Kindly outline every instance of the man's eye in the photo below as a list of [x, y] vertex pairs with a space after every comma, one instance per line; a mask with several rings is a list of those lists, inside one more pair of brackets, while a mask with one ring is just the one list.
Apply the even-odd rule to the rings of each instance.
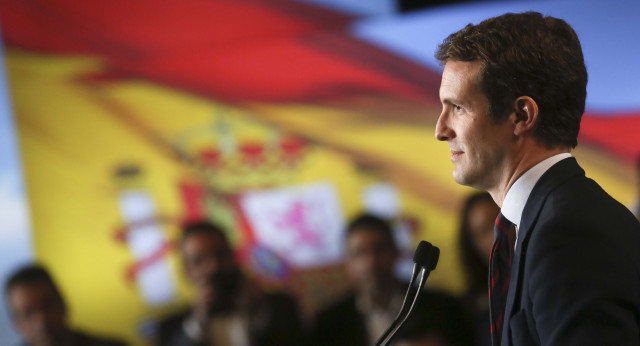
[[462, 107], [458, 105], [455, 104], [453, 105], [456, 111], [461, 111], [462, 109]]

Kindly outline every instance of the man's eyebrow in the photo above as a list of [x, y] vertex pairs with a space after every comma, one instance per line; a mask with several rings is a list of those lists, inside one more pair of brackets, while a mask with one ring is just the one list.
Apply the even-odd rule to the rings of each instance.
[[459, 105], [460, 103], [459, 101], [449, 98], [445, 98], [441, 100], [441, 103], [449, 105]]

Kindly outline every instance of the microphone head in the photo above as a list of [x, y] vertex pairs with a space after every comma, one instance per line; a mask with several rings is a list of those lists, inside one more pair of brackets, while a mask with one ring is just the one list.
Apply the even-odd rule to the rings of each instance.
[[414, 263], [424, 268], [429, 271], [433, 270], [436, 266], [439, 258], [440, 249], [428, 242], [423, 240], [418, 245], [414, 255]]

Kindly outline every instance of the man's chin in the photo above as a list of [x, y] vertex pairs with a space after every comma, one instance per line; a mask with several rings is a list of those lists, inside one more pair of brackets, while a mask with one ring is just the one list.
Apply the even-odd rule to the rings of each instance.
[[473, 165], [459, 163], [455, 165], [452, 175], [455, 182], [461, 185], [467, 186], [479, 189], [482, 189], [478, 186], [481, 185], [481, 180], [484, 180], [480, 171]]
[[467, 186], [471, 186], [469, 180], [466, 175], [461, 172], [457, 171], [454, 168], [453, 174], [453, 178], [455, 182], [461, 185]]

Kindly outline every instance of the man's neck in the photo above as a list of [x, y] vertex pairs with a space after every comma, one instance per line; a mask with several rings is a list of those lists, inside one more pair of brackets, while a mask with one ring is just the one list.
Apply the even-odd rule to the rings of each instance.
[[502, 181], [494, 187], [487, 190], [490, 194], [498, 206], [502, 207], [505, 198], [512, 185], [526, 172], [537, 164], [548, 158], [558, 154], [571, 152], [569, 148], [562, 147], [549, 149], [538, 144], [534, 147], [524, 151], [513, 160], [509, 170], [504, 171]]
[[362, 303], [370, 307], [375, 308], [380, 308], [384, 309], [388, 307], [395, 293], [399, 286], [396, 280], [390, 280], [385, 284], [381, 284], [362, 291], [360, 293], [360, 299]]

